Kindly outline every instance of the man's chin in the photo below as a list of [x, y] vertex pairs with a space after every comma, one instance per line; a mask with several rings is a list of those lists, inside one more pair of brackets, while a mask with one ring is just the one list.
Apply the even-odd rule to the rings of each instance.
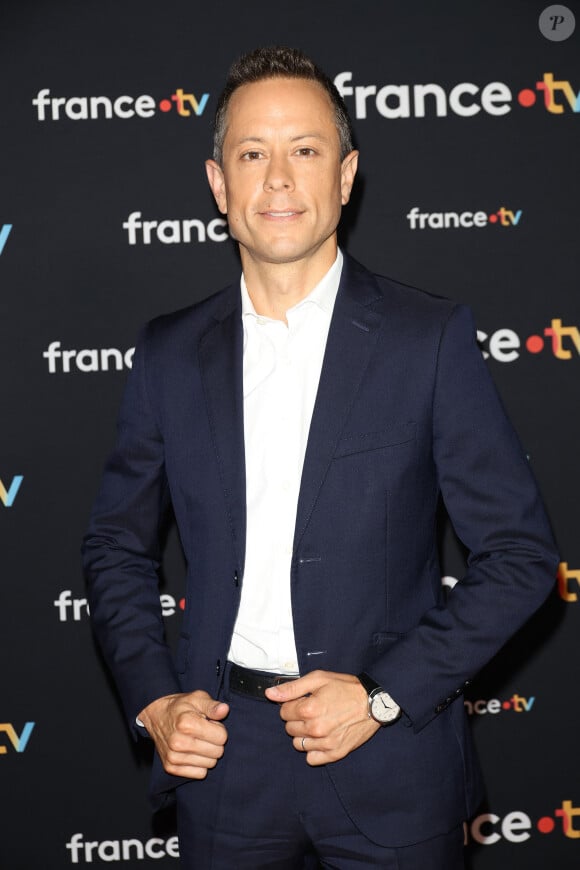
[[258, 248], [250, 248], [240, 244], [241, 251], [246, 253], [253, 262], [277, 265], [289, 264], [309, 260], [322, 253], [333, 237], [321, 241], [317, 244], [307, 243], [300, 244], [295, 241], [285, 240], [278, 240], [262, 245]]

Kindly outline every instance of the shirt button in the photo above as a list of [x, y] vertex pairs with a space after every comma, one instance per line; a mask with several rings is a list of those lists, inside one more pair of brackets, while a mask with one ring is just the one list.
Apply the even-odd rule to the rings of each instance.
[[297, 662], [293, 661], [287, 661], [283, 663], [283, 667], [285, 670], [292, 671], [297, 671], [298, 667]]

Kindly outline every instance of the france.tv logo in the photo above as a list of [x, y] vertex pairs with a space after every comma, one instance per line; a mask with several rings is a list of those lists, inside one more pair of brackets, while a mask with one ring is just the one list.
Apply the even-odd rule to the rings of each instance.
[[[33, 730], [35, 726], [35, 722], [26, 722], [20, 734], [17, 733], [12, 723], [0, 723], [0, 740], [2, 733], [6, 734], [9, 742], [13, 749], [18, 753], [22, 753], [26, 748]], [[7, 755], [7, 746], [0, 742], [0, 755]]]
[[4, 224], [0, 229], [0, 256], [3, 251], [11, 231], [13, 227], [12, 224]]
[[[572, 87], [570, 82], [566, 80], [555, 81], [553, 73], [544, 73], [543, 80], [536, 82], [536, 91], [543, 93], [545, 110], [553, 114], [563, 114], [568, 105], [574, 113], [580, 112], [580, 90], [577, 94]], [[518, 102], [523, 108], [528, 108], [534, 105], [538, 99], [534, 90], [525, 88], [518, 93]], [[562, 96], [565, 102], [559, 101]]]
[[0, 478], [0, 500], [5, 507], [8, 508], [12, 507], [12, 506], [21, 486], [23, 479], [23, 475], [17, 475], [12, 478], [11, 484], [7, 490], [5, 486]]
[[514, 92], [509, 85], [501, 81], [490, 81], [484, 84], [462, 81], [448, 88], [434, 82], [410, 84], [389, 83], [381, 86], [376, 84], [353, 84], [353, 71], [344, 71], [335, 76], [334, 83], [343, 99], [352, 97], [354, 101], [353, 114], [356, 119], [365, 119], [374, 112], [387, 119], [425, 118], [430, 117], [443, 118], [453, 115], [464, 118], [471, 118], [482, 113], [497, 117], [510, 113], [514, 104], [529, 109], [540, 100], [544, 108], [551, 114], [560, 115], [566, 112], [580, 113], [580, 92], [577, 94], [569, 80], [555, 79], [553, 72], [545, 72], [540, 80], [535, 82], [535, 88], [525, 87]]
[[188, 93], [179, 87], [168, 97], [157, 100], [151, 95], [143, 94], [136, 97], [123, 95], [114, 98], [106, 96], [85, 96], [57, 97], [51, 96], [50, 88], [42, 88], [32, 102], [37, 111], [37, 120], [42, 122], [47, 120], [58, 121], [65, 119], [76, 121], [89, 119], [94, 120], [118, 118], [122, 120], [136, 117], [151, 118], [159, 112], [166, 114], [174, 110], [180, 117], [200, 117], [206, 108], [210, 95], [206, 92], [197, 97], [193, 92]]

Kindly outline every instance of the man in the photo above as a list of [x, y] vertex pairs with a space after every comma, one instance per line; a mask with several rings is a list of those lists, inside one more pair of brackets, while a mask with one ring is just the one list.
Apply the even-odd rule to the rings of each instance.
[[[557, 562], [547, 521], [524, 455], [496, 397], [476, 342], [470, 316], [463, 307], [373, 275], [337, 249], [336, 228], [354, 181], [358, 160], [344, 106], [330, 80], [295, 49], [261, 49], [234, 64], [217, 110], [214, 159], [206, 162], [210, 188], [241, 250], [241, 282], [188, 309], [149, 323], [138, 344], [120, 416], [118, 443], [109, 462], [84, 547], [93, 622], [135, 730], [145, 729], [155, 742], [159, 761], [153, 779], [157, 795], [175, 788], [182, 861], [186, 868], [291, 868], [314, 852], [322, 866], [449, 870], [462, 867], [462, 823], [476, 808], [481, 790], [460, 694], [473, 676], [540, 604], [553, 585]], [[175, 665], [164, 640], [157, 586], [160, 519], [171, 500], [188, 564], [186, 608]], [[440, 496], [470, 556], [467, 573], [445, 602], [437, 559], [436, 514]]]

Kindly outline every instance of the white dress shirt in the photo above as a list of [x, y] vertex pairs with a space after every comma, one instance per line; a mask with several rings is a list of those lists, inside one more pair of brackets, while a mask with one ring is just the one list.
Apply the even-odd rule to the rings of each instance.
[[228, 656], [229, 660], [248, 668], [290, 674], [299, 673], [293, 625], [291, 598], [291, 563], [298, 497], [309, 429], [319, 382], [328, 333], [342, 269], [343, 257], [339, 250], [334, 264], [306, 298], [286, 312], [287, 323], [257, 315], [242, 275], [241, 282], [243, 333], [243, 388], [247, 514], [246, 553], [241, 599]]

